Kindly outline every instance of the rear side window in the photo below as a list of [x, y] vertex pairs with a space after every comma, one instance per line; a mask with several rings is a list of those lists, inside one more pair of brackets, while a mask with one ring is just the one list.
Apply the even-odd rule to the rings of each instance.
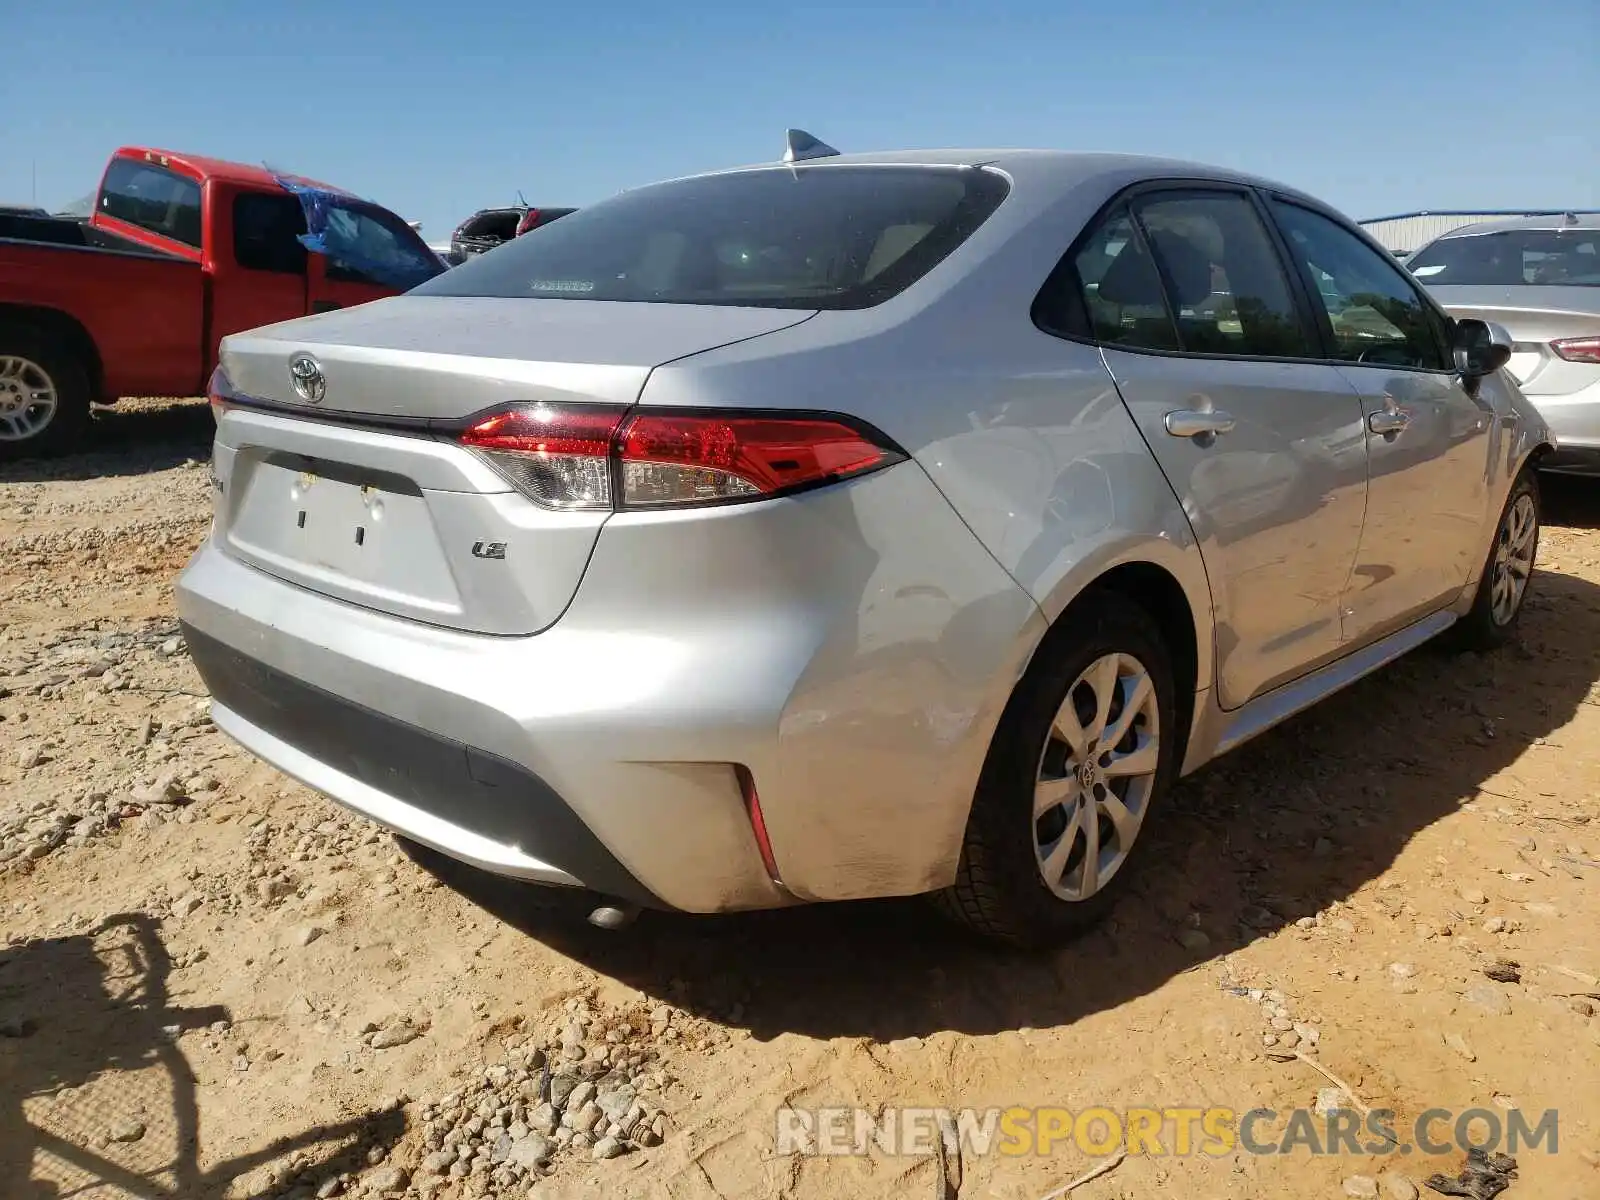
[[1272, 209], [1296, 256], [1307, 271], [1316, 292], [1315, 299], [1326, 310], [1333, 336], [1334, 358], [1346, 362], [1436, 370], [1450, 369], [1438, 319], [1401, 267], [1331, 219], [1297, 205], [1274, 200]]
[[1302, 358], [1315, 354], [1312, 336], [1301, 316], [1279, 255], [1252, 202], [1241, 194], [1219, 191], [1150, 194], [1135, 203], [1135, 211], [1160, 270], [1182, 349], [1186, 352], [1234, 356]]
[[639, 189], [577, 212], [418, 287], [415, 294], [549, 298], [812, 309], [859, 309], [882, 302], [909, 287], [957, 248], [1002, 202], [1009, 186], [999, 174], [975, 168], [813, 166], [756, 170], [693, 178]]
[[239, 265], [248, 269], [290, 274], [304, 275], [307, 267], [307, 249], [297, 238], [306, 232], [306, 222], [300, 202], [291, 194], [242, 193], [235, 198], [233, 206], [234, 256]]
[[198, 182], [164, 168], [130, 159], [116, 158], [109, 165], [102, 184], [98, 207], [106, 215], [196, 248], [202, 247], [201, 192]]
[[1082, 245], [1073, 262], [1093, 337], [1103, 343], [1136, 348], [1175, 351], [1180, 347], [1164, 295], [1160, 275], [1127, 210], [1123, 208], [1101, 223]]

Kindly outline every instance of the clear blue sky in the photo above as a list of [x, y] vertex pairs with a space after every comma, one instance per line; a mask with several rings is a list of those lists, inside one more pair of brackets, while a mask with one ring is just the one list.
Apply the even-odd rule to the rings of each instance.
[[1600, 0], [1343, 0], [1148, 0], [773, 4], [773, 0], [586, 3], [582, 0], [281, 0], [277, 2], [152, 0], [0, 1], [0, 203], [30, 200], [60, 207], [93, 189], [107, 153], [120, 143], [151, 144], [278, 166], [344, 186], [397, 210], [436, 242], [475, 208], [511, 202], [520, 187], [535, 204], [584, 204], [652, 179], [779, 156], [784, 127], [795, 124], [846, 150], [967, 145], [1035, 146], [1165, 153], [1259, 171], [1307, 189], [1357, 217], [1424, 207], [1600, 206]]

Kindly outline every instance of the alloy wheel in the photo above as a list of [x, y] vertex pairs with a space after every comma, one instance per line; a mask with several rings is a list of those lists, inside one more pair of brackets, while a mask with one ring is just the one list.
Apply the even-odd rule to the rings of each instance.
[[1033, 808], [1035, 856], [1043, 882], [1061, 900], [1085, 902], [1105, 887], [1126, 862], [1149, 807], [1159, 765], [1159, 704], [1154, 684], [1144, 664], [1132, 655], [1112, 652], [1095, 660], [1074, 680], [1051, 727], [1038, 769]]
[[1503, 626], [1511, 623], [1521, 606], [1532, 571], [1536, 549], [1537, 511], [1533, 497], [1525, 492], [1516, 497], [1504, 516], [1497, 534], [1492, 570], [1490, 613], [1496, 625]]
[[29, 359], [18, 356], [0, 356], [0, 441], [25, 441], [38, 435], [51, 423], [58, 405], [57, 389], [51, 377], [41, 366]]

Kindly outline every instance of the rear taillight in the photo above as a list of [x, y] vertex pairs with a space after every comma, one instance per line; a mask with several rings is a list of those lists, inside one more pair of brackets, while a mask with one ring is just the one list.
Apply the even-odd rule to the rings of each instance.
[[1561, 358], [1567, 361], [1600, 365], [1600, 336], [1589, 335], [1565, 339], [1550, 342], [1551, 349]]
[[476, 421], [461, 437], [462, 443], [482, 455], [520, 491], [543, 507], [562, 509], [608, 509], [612, 507], [610, 451], [626, 409], [603, 407], [560, 407], [541, 406], [506, 410]]
[[516, 231], [516, 236], [521, 236], [537, 226], [540, 218], [540, 212], [536, 209], [530, 209], [520, 218]]
[[545, 405], [510, 409], [479, 419], [462, 434], [461, 443], [485, 458], [520, 491], [542, 506], [557, 509], [661, 508], [760, 500], [854, 477], [900, 462], [905, 456], [885, 438], [847, 418], [833, 415], [795, 415], [724, 412], [697, 414], [674, 411]]
[[214, 369], [207, 386], [207, 397], [214, 420], [218, 425], [227, 407], [227, 397], [232, 393], [220, 366]]

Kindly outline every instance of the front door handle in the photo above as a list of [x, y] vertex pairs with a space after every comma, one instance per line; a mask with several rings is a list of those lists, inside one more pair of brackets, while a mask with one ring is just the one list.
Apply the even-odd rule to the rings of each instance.
[[1236, 424], [1235, 418], [1228, 413], [1218, 410], [1176, 410], [1165, 413], [1164, 426], [1169, 434], [1175, 437], [1208, 439], [1232, 431]]
[[1381, 435], [1391, 440], [1406, 429], [1411, 420], [1410, 414], [1403, 410], [1386, 408], [1369, 413], [1367, 417], [1367, 426], [1372, 433]]

